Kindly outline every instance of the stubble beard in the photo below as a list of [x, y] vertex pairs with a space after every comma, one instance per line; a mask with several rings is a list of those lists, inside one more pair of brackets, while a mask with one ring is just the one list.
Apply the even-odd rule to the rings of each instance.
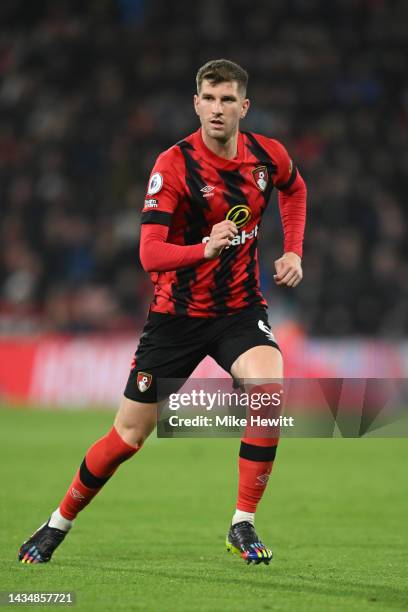
[[233, 130], [229, 129], [228, 132], [224, 131], [220, 133], [209, 126], [205, 131], [206, 131], [207, 136], [218, 142], [222, 144], [226, 144], [231, 138], [233, 134]]

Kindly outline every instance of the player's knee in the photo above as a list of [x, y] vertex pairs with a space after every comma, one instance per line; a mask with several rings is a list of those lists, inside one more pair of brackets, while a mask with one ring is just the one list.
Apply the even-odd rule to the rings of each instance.
[[125, 426], [120, 424], [115, 423], [115, 427], [118, 433], [125, 443], [129, 445], [138, 449], [142, 446], [145, 441], [150, 433], [149, 430], [140, 429], [140, 427]]
[[279, 349], [271, 346], [257, 346], [249, 349], [243, 353], [236, 359], [231, 368], [231, 372], [235, 379], [278, 379], [283, 377], [283, 361], [281, 353]]
[[140, 448], [144, 442], [153, 430], [156, 424], [156, 411], [154, 405], [144, 405], [129, 399], [123, 398], [120, 408], [115, 419], [114, 426], [118, 433], [126, 443], [132, 446]]

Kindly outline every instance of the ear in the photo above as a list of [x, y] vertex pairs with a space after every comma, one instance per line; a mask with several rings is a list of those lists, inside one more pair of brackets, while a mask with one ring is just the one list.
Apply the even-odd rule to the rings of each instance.
[[195, 112], [198, 116], [199, 114], [199, 97], [196, 93], [193, 98], [193, 101]]
[[240, 117], [242, 119], [245, 117], [249, 109], [250, 105], [250, 100], [246, 98], [246, 99], [243, 100], [241, 112]]

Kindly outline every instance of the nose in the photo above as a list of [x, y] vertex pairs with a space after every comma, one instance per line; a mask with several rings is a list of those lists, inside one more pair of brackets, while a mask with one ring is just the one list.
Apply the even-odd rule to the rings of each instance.
[[216, 99], [217, 100], [214, 100], [212, 107], [212, 112], [217, 115], [222, 114], [223, 110], [221, 101]]

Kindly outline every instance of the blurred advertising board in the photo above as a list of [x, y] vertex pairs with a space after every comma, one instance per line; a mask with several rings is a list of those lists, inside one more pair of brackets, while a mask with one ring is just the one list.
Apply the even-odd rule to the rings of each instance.
[[[4, 338], [0, 340], [0, 399], [1, 403], [41, 406], [78, 408], [92, 406], [115, 408], [122, 394], [129, 372], [137, 340], [128, 336], [53, 336], [33, 338]], [[333, 377], [402, 378], [406, 376], [408, 361], [408, 341], [391, 342], [357, 339], [307, 339], [295, 326], [276, 333], [285, 358], [285, 377], [304, 378]], [[229, 376], [210, 358], [206, 358], [195, 370], [193, 378], [224, 378]]]

